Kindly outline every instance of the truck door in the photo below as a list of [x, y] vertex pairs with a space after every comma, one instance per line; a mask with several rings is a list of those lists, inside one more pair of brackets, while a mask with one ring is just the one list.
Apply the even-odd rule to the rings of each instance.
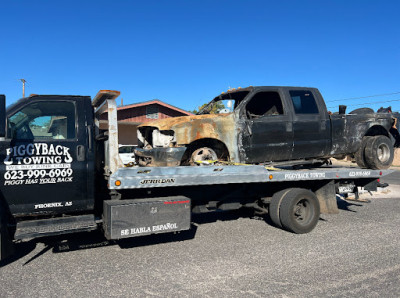
[[291, 156], [293, 141], [293, 134], [290, 117], [278, 91], [262, 91], [255, 94], [247, 103], [245, 107], [245, 111], [242, 117], [246, 118], [246, 127], [242, 133], [242, 140], [245, 151], [246, 158], [246, 162], [253, 163], [272, 161], [289, 160]]
[[9, 145], [5, 149], [5, 157], [1, 165], [2, 174], [0, 178], [3, 195], [14, 215], [23, 214], [49, 213], [56, 214], [93, 209], [93, 197], [90, 190], [89, 175], [88, 171], [91, 167], [88, 163], [92, 158], [88, 149], [88, 124], [85, 118], [85, 97], [64, 97], [35, 96], [22, 101], [7, 112], [7, 136]]
[[331, 140], [330, 125], [325, 106], [319, 105], [312, 91], [310, 90], [288, 90], [289, 94], [287, 95], [293, 106], [293, 132], [294, 146], [292, 155], [292, 159], [312, 158], [325, 156], [330, 146]]

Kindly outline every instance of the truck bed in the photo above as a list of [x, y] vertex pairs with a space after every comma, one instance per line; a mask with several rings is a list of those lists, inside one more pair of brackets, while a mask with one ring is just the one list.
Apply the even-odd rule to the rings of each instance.
[[272, 168], [259, 165], [226, 165], [222, 166], [201, 166], [197, 167], [193, 166], [163, 167], [132, 167], [120, 168], [110, 176], [109, 189], [131, 189], [180, 186], [209, 185], [221, 184], [278, 182], [322, 180], [340, 180], [366, 178], [380, 178], [394, 171], [388, 170], [375, 170], [355, 168], [347, 168], [330, 166], [311, 169]]

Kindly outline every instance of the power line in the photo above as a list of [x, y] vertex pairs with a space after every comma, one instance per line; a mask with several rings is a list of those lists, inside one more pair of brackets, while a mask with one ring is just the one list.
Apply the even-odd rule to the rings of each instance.
[[[400, 101], [400, 99], [394, 99], [396, 100], [380, 101], [374, 102], [364, 103], [358, 104], [346, 105], [349, 106], [354, 106], [369, 105], [383, 103], [391, 102], [395, 102]], [[334, 108], [339, 106], [330, 106], [332, 107], [327, 107], [330, 108]]]
[[326, 102], [334, 102], [346, 100], [351, 100], [367, 98], [383, 96], [385, 96], [399, 94], [400, 94], [400, 90], [399, 92], [388, 93], [384, 94], [380, 94], [367, 96], [359, 97], [348, 98], [332, 100]]

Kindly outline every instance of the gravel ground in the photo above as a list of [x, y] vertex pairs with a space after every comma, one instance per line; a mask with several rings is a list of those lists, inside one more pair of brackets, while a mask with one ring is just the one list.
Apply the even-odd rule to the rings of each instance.
[[[19, 255], [11, 261], [2, 263], [0, 269], [0, 297], [20, 297], [35, 296], [40, 297], [61, 296], [70, 297], [105, 296], [174, 297], [179, 296], [202, 297], [267, 297], [307, 297], [311, 296], [352, 297], [398, 297], [400, 290], [400, 186], [393, 184], [390, 189], [371, 198], [371, 203], [364, 204], [338, 199], [340, 213], [336, 215], [322, 215], [317, 227], [310, 234], [296, 235], [273, 227], [267, 217], [251, 217], [244, 212], [216, 213], [194, 217], [193, 230], [174, 235], [167, 234], [144, 237], [109, 243], [98, 232], [73, 235], [64, 238], [30, 242], [19, 245]], [[386, 179], [400, 182], [399, 171]]]

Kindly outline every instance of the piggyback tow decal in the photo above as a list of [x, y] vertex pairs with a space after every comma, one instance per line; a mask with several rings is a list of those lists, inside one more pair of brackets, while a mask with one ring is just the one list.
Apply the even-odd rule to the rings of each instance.
[[57, 183], [72, 182], [73, 176], [73, 172], [71, 165], [73, 159], [69, 151], [70, 148], [60, 145], [56, 145], [44, 143], [32, 143], [28, 144], [23, 144], [6, 149], [6, 157], [3, 162], [6, 166], [6, 170], [4, 176], [4, 185], [23, 185]]

